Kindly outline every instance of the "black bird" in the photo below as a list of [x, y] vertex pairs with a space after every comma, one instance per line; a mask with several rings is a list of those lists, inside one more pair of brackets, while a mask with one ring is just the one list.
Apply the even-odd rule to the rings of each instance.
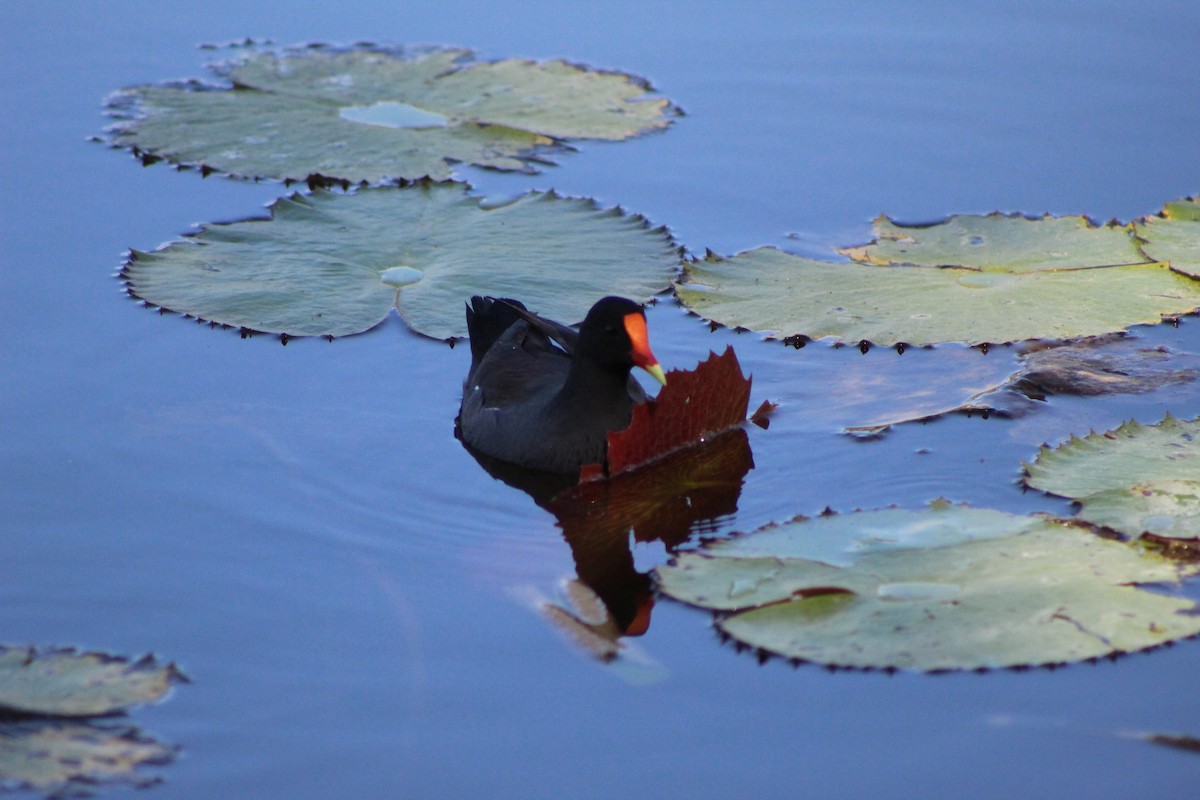
[[540, 317], [515, 300], [474, 296], [467, 307], [466, 316], [472, 356], [457, 423], [462, 441], [475, 450], [502, 461], [537, 470], [562, 474], [576, 473], [583, 464], [605, 462], [608, 432], [628, 427], [633, 405], [647, 397], [630, 372], [637, 365], [665, 385], [664, 373], [650, 349], [644, 313], [639, 303], [619, 297], [604, 297], [591, 308], [578, 330]]

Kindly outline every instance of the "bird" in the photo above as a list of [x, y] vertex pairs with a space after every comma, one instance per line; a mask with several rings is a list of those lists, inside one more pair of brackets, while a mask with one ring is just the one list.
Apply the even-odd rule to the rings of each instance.
[[460, 439], [470, 448], [489, 457], [524, 468], [560, 475], [578, 473], [583, 464], [605, 464], [608, 433], [629, 426], [634, 404], [647, 400], [647, 395], [630, 373], [637, 366], [665, 386], [666, 376], [650, 348], [644, 311], [638, 302], [610, 295], [594, 303], [577, 330], [530, 312], [521, 301], [505, 298], [473, 296], [465, 308], [472, 363], [463, 385], [463, 395], [456, 423]]

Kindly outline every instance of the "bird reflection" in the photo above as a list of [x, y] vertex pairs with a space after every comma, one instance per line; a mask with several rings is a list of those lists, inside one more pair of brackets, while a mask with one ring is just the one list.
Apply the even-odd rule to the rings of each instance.
[[[577, 484], [574, 478], [526, 469], [493, 459], [464, 446], [491, 476], [530, 495], [536, 504], [554, 514], [573, 555], [579, 580], [602, 602], [608, 618], [602, 620], [587, 612], [573, 621], [588, 630], [576, 629], [577, 638], [594, 637], [614, 643], [618, 636], [639, 636], [648, 629], [654, 598], [653, 578], [636, 569], [629, 536], [638, 542], [662, 541], [668, 551], [678, 547], [694, 534], [714, 530], [721, 518], [735, 513], [745, 476], [754, 464], [746, 431], [737, 428], [704, 444], [679, 451], [640, 468], [605, 480]], [[586, 642], [595, 654], [607, 660], [609, 649]], [[571, 594], [579, 605], [578, 586]]]

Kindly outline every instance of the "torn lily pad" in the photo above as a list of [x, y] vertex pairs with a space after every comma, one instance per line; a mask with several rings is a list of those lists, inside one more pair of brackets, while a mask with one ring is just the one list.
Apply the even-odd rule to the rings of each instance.
[[1135, 229], [1141, 242], [1140, 249], [1148, 258], [1168, 262], [1173, 269], [1195, 278], [1200, 278], [1200, 202], [1192, 197], [1167, 203], [1158, 215], [1145, 218], [1135, 223]]
[[466, 49], [386, 49], [367, 45], [344, 49], [318, 46], [281, 52], [258, 52], [212, 69], [226, 84], [219, 86], [197, 83], [132, 87], [110, 97], [109, 106], [118, 123], [111, 129], [111, 143], [149, 157], [244, 177], [301, 180], [314, 178], [371, 183], [393, 178], [449, 177], [453, 165], [460, 162], [504, 170], [534, 171], [533, 162], [546, 159], [545, 147], [570, 139], [623, 139], [667, 126], [677, 112], [666, 99], [656, 96], [644, 80], [619, 72], [597, 70], [561, 61], [479, 61]]
[[1166, 558], [1045, 516], [1018, 516], [991, 510], [936, 504], [920, 511], [895, 509], [830, 516], [775, 525], [736, 539], [712, 542], [658, 569], [661, 590], [671, 598], [718, 612], [717, 628], [740, 643], [770, 654], [835, 666], [933, 671], [1057, 664], [1140, 650], [1200, 633], [1200, 620], [1191, 601], [1142, 590], [1135, 583], [1177, 583], [1185, 570]]
[[483, 202], [462, 183], [424, 181], [402, 187], [364, 188], [350, 194], [321, 190], [279, 199], [270, 206], [271, 218], [205, 226], [197, 233], [154, 252], [133, 252], [122, 273], [131, 294], [149, 304], [217, 323], [292, 336], [317, 335], [340, 336], [362, 332], [380, 323], [394, 306], [408, 325], [421, 334], [446, 339], [466, 335], [462, 303], [472, 295], [517, 296], [556, 319], [581, 320], [597, 297], [610, 293], [644, 299], [666, 288], [680, 265], [679, 250], [665, 227], [652, 228], [642, 216], [598, 207], [593, 201], [536, 191], [498, 202]]
[[53, 798], [87, 796], [99, 784], [125, 783], [138, 787], [151, 786], [159, 781], [158, 776], [138, 771], [144, 766], [168, 764], [176, 756], [177, 748], [165, 745], [127, 726], [107, 726], [52, 720], [30, 720], [0, 724], [0, 788], [32, 789]]
[[1057, 448], [1042, 447], [1033, 463], [1026, 465], [1025, 483], [1031, 487], [1076, 500], [1081, 506], [1078, 517], [1135, 538], [1145, 534], [1172, 540], [1200, 540], [1200, 420], [1185, 421], [1169, 416], [1151, 427], [1132, 420], [1111, 431], [1073, 438]]
[[1171, 271], [1164, 263], [1141, 263], [1101, 269], [1070, 269], [1014, 272], [982, 271], [972, 268], [907, 267], [828, 262], [795, 256], [766, 246], [727, 258], [712, 255], [686, 266], [683, 280], [675, 286], [680, 301], [698, 315], [720, 324], [765, 332], [769, 338], [805, 337], [851, 343], [866, 341], [881, 345], [926, 345], [950, 341], [971, 344], [1000, 343], [1036, 338], [1067, 339], [1119, 331], [1136, 324], [1152, 324], [1200, 308], [1200, 283]]
[[150, 656], [136, 661], [96, 652], [79, 652], [69, 649], [38, 650], [32, 647], [0, 646], [0, 710], [26, 715], [42, 715], [80, 717], [110, 714], [136, 705], [158, 701], [183, 676], [173, 664], [161, 666]]

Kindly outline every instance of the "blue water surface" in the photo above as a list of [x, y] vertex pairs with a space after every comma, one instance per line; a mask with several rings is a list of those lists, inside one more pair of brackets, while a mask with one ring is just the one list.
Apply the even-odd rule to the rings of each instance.
[[[165, 703], [129, 717], [145, 733], [183, 749], [149, 797], [727, 798], [1192, 797], [1200, 779], [1200, 758], [1136, 739], [1144, 731], [1200, 734], [1200, 643], [1057, 670], [932, 676], [847, 672], [758, 660], [718, 641], [707, 614], [661, 601], [639, 647], [650, 681], [598, 662], [562, 638], [530, 606], [531, 596], [555, 597], [576, 566], [553, 516], [482, 470], [451, 435], [468, 352], [410, 334], [395, 316], [369, 334], [335, 341], [249, 338], [139, 306], [114, 278], [127, 248], [152, 249], [203, 222], [255, 216], [285, 188], [153, 167], [97, 143], [105, 94], [127, 85], [203, 75], [204, 44], [256, 37], [289, 43], [369, 41], [466, 45], [487, 57], [561, 58], [641, 74], [687, 112], [669, 131], [618, 144], [584, 143], [535, 177], [462, 168], [483, 195], [551, 188], [644, 213], [696, 254], [774, 245], [808, 255], [867, 240], [877, 213], [912, 222], [994, 210], [1130, 219], [1200, 188], [1200, 98], [1192, 76], [1200, 6], [1186, 2], [632, 2], [207, 2], [60, 2], [0, 4], [2, 94], [0, 248], [0, 641], [86, 647], [175, 659], [192, 679]], [[1020, 490], [1015, 481], [1040, 444], [1135, 418], [1200, 414], [1195, 386], [1130, 398], [1055, 401], [1022, 420], [955, 416], [859, 442], [806, 410], [829, 405], [814, 374], [909, 369], [918, 382], [937, 352], [788, 347], [705, 326], [666, 298], [648, 314], [654, 347], [665, 365], [685, 367], [731, 342], [755, 378], [754, 398], [782, 401], [773, 427], [749, 432], [755, 461], [735, 510], [712, 523], [719, 534], [804, 514], [950, 499], [1011, 510], [1070, 512], [1067, 503]], [[1197, 323], [1138, 331], [1149, 342], [1198, 350]], [[666, 558], [661, 543], [633, 547], [642, 571]], [[1013, 358], [1003, 347], [981, 358]]]

